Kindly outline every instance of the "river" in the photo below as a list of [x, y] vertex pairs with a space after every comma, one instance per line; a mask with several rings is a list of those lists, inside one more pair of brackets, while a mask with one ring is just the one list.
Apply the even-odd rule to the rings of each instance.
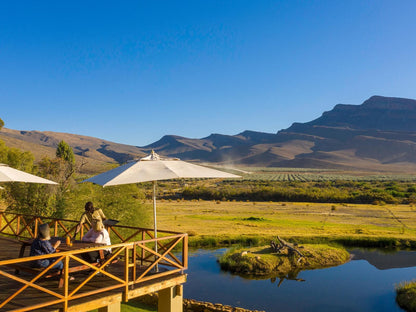
[[248, 279], [222, 271], [216, 260], [227, 249], [218, 249], [216, 250], [198, 250], [191, 253], [189, 259], [188, 280], [184, 288], [184, 297], [197, 300], [223, 304], [255, 310], [264, 310], [269, 312], [280, 311], [288, 312], [295, 311], [319, 312], [332, 311], [383, 311], [387, 312], [402, 311], [395, 302], [395, 285], [403, 281], [408, 281], [416, 278], [416, 252], [402, 251], [391, 253], [358, 249], [349, 251], [354, 255], [348, 263], [335, 267], [301, 272], [296, 276], [297, 280], [282, 279], [272, 279], [258, 280]]

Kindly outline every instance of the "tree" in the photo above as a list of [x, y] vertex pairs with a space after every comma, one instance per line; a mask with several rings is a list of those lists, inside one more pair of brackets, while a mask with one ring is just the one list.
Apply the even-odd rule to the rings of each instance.
[[56, 156], [59, 158], [60, 158], [69, 163], [73, 164], [75, 163], [75, 159], [74, 154], [72, 148], [63, 140], [59, 142], [56, 152]]
[[4, 125], [4, 121], [0, 118], [0, 131], [2, 129]]
[[[55, 212], [55, 193], [56, 187], [49, 185], [26, 183], [5, 183], [3, 186], [5, 190], [0, 193], [1, 206], [16, 212], [30, 214], [49, 216]], [[7, 147], [3, 141], [0, 141], [0, 163], [8, 164], [11, 167], [30, 173], [37, 175], [42, 175], [34, 164], [34, 157], [32, 153], [28, 152], [24, 152], [18, 149]]]
[[74, 174], [76, 170], [74, 153], [72, 149], [64, 140], [60, 141], [56, 150], [56, 154], [57, 158], [54, 160], [45, 159], [46, 165], [45, 167], [52, 171], [59, 181], [60, 185], [61, 193], [63, 193], [69, 190]]

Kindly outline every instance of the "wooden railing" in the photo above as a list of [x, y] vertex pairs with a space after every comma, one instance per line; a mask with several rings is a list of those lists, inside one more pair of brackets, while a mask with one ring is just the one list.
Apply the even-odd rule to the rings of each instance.
[[[119, 226], [115, 225], [109, 228], [111, 239], [118, 242], [109, 246], [95, 247], [86, 249], [66, 251], [42, 256], [17, 258], [0, 261], [0, 276], [3, 280], [1, 286], [6, 285], [8, 292], [1, 291], [5, 295], [0, 297], [0, 311], [28, 311], [59, 304], [63, 311], [67, 311], [69, 303], [73, 300], [117, 289], [122, 289], [126, 301], [128, 297], [128, 290], [135, 287], [140, 287], [141, 283], [173, 274], [181, 273], [188, 267], [188, 238], [187, 234], [163, 231], [158, 232], [159, 237], [155, 240], [152, 229]], [[0, 234], [15, 238], [17, 244], [22, 240], [37, 237], [37, 225], [48, 222], [53, 231], [52, 236], [70, 236], [79, 222], [76, 221], [6, 213], [0, 213]], [[13, 273], [12, 268], [19, 266], [29, 266], [30, 262], [39, 259], [51, 259], [55, 259], [51, 265], [35, 274], [24, 277]], [[87, 252], [110, 248], [112, 249], [111, 256], [99, 265], [86, 262], [80, 254]], [[53, 271], [52, 267], [61, 260], [64, 265], [63, 273], [64, 286], [59, 289], [57, 281], [46, 277]], [[71, 268], [85, 266], [82, 277], [70, 281], [69, 276]], [[17, 308], [15, 303], [22, 299], [27, 303]], [[97, 278], [101, 279], [99, 284], [91, 285]], [[37, 298], [36, 302], [31, 302], [30, 297]], [[156, 243], [158, 247], [157, 253], [154, 249]], [[8, 283], [14, 287], [7, 287]], [[101, 282], [104, 278], [105, 282]]]
[[[80, 221], [65, 219], [61, 219], [39, 216], [0, 212], [0, 234], [14, 237], [20, 239], [36, 238], [38, 226], [39, 224], [48, 223], [51, 229], [51, 236], [60, 237], [67, 237], [74, 238], [76, 228]], [[112, 242], [128, 242], [137, 240], [154, 239], [154, 234], [153, 229], [117, 225], [106, 227], [109, 233]], [[89, 228], [88, 224], [84, 223], [80, 231], [80, 237], [82, 237]], [[168, 231], [158, 231], [159, 236], [175, 234], [179, 234], [178, 232]]]

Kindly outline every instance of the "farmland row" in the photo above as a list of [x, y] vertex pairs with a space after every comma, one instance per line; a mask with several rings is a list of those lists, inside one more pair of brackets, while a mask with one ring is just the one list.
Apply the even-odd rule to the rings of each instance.
[[255, 181], [289, 181], [310, 182], [317, 181], [315, 182], [326, 181], [391, 181], [416, 182], [416, 175], [369, 175], [359, 176], [344, 174], [324, 174], [302, 173], [266, 173], [256, 173], [244, 175], [244, 180]]

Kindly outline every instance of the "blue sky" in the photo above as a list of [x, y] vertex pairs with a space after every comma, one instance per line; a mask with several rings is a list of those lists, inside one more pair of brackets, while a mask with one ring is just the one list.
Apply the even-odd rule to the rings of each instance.
[[54, 131], [86, 135], [138, 146], [150, 144], [168, 133], [193, 138], [201, 138], [213, 133], [234, 135], [245, 130], [273, 132], [289, 127], [293, 122], [305, 122], [315, 119], [338, 103], [360, 104], [372, 95], [378, 95], [416, 98], [416, 1], [365, 1], [361, 0], [295, 1], [197, 1], [0, 1], [0, 116], [8, 129]]

